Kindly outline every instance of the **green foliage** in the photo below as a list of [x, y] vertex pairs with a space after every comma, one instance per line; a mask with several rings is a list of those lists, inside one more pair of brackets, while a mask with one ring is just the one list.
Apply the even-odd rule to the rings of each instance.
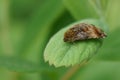
[[[44, 47], [46, 43], [48, 38], [49, 38], [50, 31], [52, 30], [52, 25], [55, 20], [62, 14], [64, 9], [61, 1], [57, 0], [59, 1], [55, 0], [51, 0], [53, 1], [48, 1], [41, 6], [41, 8], [36, 11], [30, 20], [30, 21], [27, 26], [26, 28], [26, 32], [21, 43], [24, 43], [19, 46], [21, 47], [18, 47], [19, 51], [18, 49], [18, 54], [19, 52], [21, 56], [23, 53], [23, 57], [26, 54], [28, 56], [27, 54], [32, 55], [34, 61], [38, 61], [40, 54], [42, 57], [42, 52]], [[33, 52], [35, 52], [34, 54], [33, 56]], [[34, 27], [36, 28], [33, 28]]]
[[11, 70], [21, 72], [33, 72], [40, 71], [39, 68], [40, 70], [39, 65], [36, 64], [29, 61], [23, 60], [16, 57], [12, 57], [0, 56], [0, 65], [1, 67], [5, 67]]
[[120, 58], [119, 50], [120, 52], [119, 48], [120, 50], [120, 41], [119, 43], [120, 39], [120, 38], [116, 36], [119, 36], [120, 28], [116, 29], [118, 30], [112, 31], [112, 34], [111, 32], [107, 38], [106, 38], [102, 47], [98, 54], [96, 55], [95, 59], [100, 60], [114, 61], [119, 61], [120, 60], [119, 56]]
[[110, 29], [111, 31], [116, 29], [119, 28], [120, 25], [119, 20], [120, 22], [120, 17], [118, 13], [120, 13], [120, 11], [118, 10], [120, 6], [120, 5], [118, 5], [120, 1], [118, 0], [114, 0], [116, 1], [109, 0], [107, 7], [106, 14], [105, 12], [107, 22], [108, 22], [109, 27], [110, 25]]
[[[119, 35], [120, 31], [120, 20], [119, 16], [120, 10], [119, 11], [120, 5], [119, 6], [120, 0], [64, 0], [0, 0], [0, 68], [1, 66], [0, 73], [0, 79], [3, 80], [58, 80], [62, 77], [69, 77], [70, 80], [107, 80], [120, 80], [119, 73], [120, 75], [119, 69], [120, 54], [119, 56], [120, 49], [120, 45], [119, 41], [120, 41]], [[68, 66], [80, 63], [84, 60], [89, 59], [94, 55], [101, 44], [101, 40], [89, 40], [84, 42], [66, 43], [63, 42], [63, 35], [66, 29], [70, 27], [64, 27], [72, 23], [80, 21], [92, 23], [103, 29], [109, 36], [104, 40], [103, 45], [99, 50], [90, 63], [92, 63], [82, 67], [78, 70], [74, 69], [74, 66], [65, 68], [65, 67], [56, 68], [50, 65], [44, 61], [44, 49], [45, 51], [45, 58], [49, 63], [53, 64], [57, 67], [62, 66]], [[108, 31], [107, 24], [109, 27], [109, 35]], [[46, 49], [44, 48], [48, 42]], [[91, 62], [96, 61], [95, 64]], [[90, 20], [91, 18], [96, 20]], [[82, 19], [88, 19], [87, 21]], [[61, 30], [59, 29], [64, 28]], [[37, 73], [30, 73], [35, 72]], [[68, 68], [68, 73], [67, 71]]]
[[[98, 17], [95, 10], [94, 9], [91, 5], [88, 0], [75, 0], [77, 1], [73, 0], [63, 0], [65, 6], [76, 20], [78, 20], [88, 18], [97, 18]], [[88, 13], [90, 14], [87, 14]]]
[[103, 62], [101, 61], [97, 61], [99, 62], [94, 62], [90, 64], [83, 68], [79, 69], [78, 73], [76, 75], [75, 74], [71, 80], [80, 80], [78, 79], [85, 80], [119, 80], [120, 78], [119, 74], [120, 72], [120, 68], [119, 70], [120, 65], [119, 62], [104, 61]]

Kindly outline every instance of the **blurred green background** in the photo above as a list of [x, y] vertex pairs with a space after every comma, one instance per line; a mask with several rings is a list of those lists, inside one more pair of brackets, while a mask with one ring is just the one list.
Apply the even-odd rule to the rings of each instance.
[[82, 67], [73, 74], [75, 75], [70, 76], [69, 80], [120, 80], [120, 26], [120, 9], [120, 4], [119, 6], [120, 0], [0, 0], [0, 80], [65, 80], [65, 75], [69, 69], [64, 67], [58, 68], [52, 67], [54, 66], [49, 66], [49, 64], [44, 62], [43, 56], [43, 52], [45, 47], [51, 36], [52, 36], [58, 31], [64, 27], [76, 21], [88, 18], [89, 19], [91, 18], [100, 19], [106, 22], [109, 27], [109, 32], [108, 36], [104, 41], [103, 45], [99, 51], [90, 62], [86, 65]]

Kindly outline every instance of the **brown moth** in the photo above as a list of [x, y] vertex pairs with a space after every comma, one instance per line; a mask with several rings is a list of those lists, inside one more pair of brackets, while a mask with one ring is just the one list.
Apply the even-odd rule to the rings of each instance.
[[77, 24], [71, 28], [67, 30], [64, 34], [64, 40], [63, 38], [64, 42], [73, 42], [79, 40], [93, 39], [104, 38], [106, 37], [106, 34], [104, 33], [105, 32], [100, 29], [96, 27], [92, 24], [80, 23], [81, 24]]

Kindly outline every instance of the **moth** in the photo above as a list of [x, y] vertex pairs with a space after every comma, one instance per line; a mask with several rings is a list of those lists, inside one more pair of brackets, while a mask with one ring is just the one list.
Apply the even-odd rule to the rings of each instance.
[[64, 34], [64, 40], [63, 38], [64, 42], [72, 42], [80, 40], [93, 39], [105, 38], [107, 36], [104, 31], [99, 28], [98, 29], [95, 25], [91, 24], [83, 23], [79, 23], [81, 24], [77, 24], [75, 25], [71, 28], [67, 30]]

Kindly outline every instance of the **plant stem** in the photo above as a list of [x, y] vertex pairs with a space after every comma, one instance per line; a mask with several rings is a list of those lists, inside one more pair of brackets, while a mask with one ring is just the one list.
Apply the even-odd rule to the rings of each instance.
[[70, 79], [82, 66], [86, 64], [86, 61], [80, 64], [78, 64], [69, 69], [63, 76], [60, 80], [70, 80]]

